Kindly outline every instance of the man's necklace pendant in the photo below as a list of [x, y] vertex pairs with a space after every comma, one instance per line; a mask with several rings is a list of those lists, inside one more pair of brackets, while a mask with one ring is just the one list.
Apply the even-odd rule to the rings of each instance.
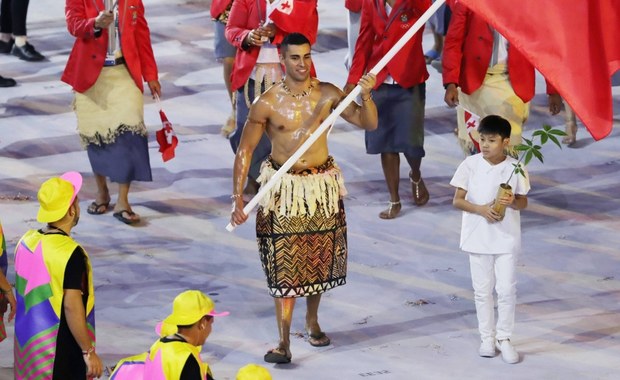
[[298, 100], [302, 98], [303, 97], [308, 96], [311, 94], [314, 87], [314, 84], [311, 80], [310, 85], [306, 90], [305, 90], [300, 93], [296, 94], [293, 94], [290, 88], [285, 84], [284, 80], [282, 80], [281, 83], [283, 89], [286, 94]]

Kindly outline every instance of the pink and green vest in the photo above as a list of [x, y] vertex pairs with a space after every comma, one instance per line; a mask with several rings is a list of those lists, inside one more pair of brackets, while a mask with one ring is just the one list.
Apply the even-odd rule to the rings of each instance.
[[[35, 230], [29, 230], [17, 244], [15, 255], [17, 314], [15, 319], [14, 370], [16, 380], [46, 380], [52, 378], [57, 336], [59, 328], [63, 297], [63, 286], [65, 269], [70, 258], [78, 244], [70, 237], [59, 234], [42, 234]], [[87, 325], [91, 339], [95, 342], [94, 293], [91, 264], [85, 251], [88, 276], [88, 296], [86, 309]]]
[[200, 347], [194, 346], [186, 342], [176, 341], [164, 343], [158, 340], [151, 346], [149, 351], [144, 353], [123, 359], [118, 363], [109, 380], [174, 380], [179, 379], [185, 364], [189, 356], [193, 355], [199, 364], [201, 369], [201, 378], [206, 379], [208, 373], [212, 378], [212, 374], [207, 363], [204, 363], [200, 357]]

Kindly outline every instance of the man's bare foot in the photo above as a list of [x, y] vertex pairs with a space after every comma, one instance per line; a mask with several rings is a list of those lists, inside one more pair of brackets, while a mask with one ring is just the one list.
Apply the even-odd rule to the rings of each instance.
[[381, 212], [380, 211], [379, 217], [382, 219], [392, 219], [396, 217], [399, 213], [401, 210], [401, 203], [400, 201], [394, 202], [390, 201], [389, 203], [389, 207], [385, 210]]

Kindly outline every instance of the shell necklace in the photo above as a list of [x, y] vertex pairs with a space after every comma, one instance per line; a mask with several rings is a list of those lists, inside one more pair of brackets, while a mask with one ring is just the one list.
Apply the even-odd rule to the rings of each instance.
[[309, 96], [312, 92], [312, 91], [315, 86], [313, 82], [311, 80], [309, 87], [305, 90], [300, 93], [294, 94], [293, 94], [291, 90], [286, 84], [283, 78], [280, 83], [281, 83], [282, 88], [286, 94], [298, 100], [302, 98], [302, 97]]

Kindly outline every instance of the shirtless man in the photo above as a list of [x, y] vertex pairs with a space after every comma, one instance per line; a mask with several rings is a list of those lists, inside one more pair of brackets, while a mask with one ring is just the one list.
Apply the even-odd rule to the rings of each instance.
[[[262, 265], [267, 278], [268, 287], [274, 301], [280, 341], [278, 346], [267, 353], [264, 358], [267, 363], [289, 363], [292, 357], [290, 349], [290, 328], [296, 297], [307, 297], [306, 328], [310, 345], [325, 346], [330, 344], [330, 340], [321, 329], [318, 322], [318, 309], [322, 293], [328, 290], [346, 283], [346, 220], [342, 197], [346, 194], [340, 170], [328, 152], [327, 135], [323, 134], [301, 157], [262, 200], [257, 211], [256, 224], [257, 237]], [[333, 85], [310, 77], [311, 57], [310, 42], [300, 33], [291, 33], [281, 42], [280, 59], [286, 70], [285, 78], [260, 96], [251, 107], [235, 160], [233, 178], [233, 209], [230, 221], [235, 225], [243, 224], [248, 217], [243, 211], [242, 193], [253, 151], [265, 132], [272, 143], [271, 155], [263, 164], [258, 182], [265, 185], [277, 170], [321, 124], [345, 97], [343, 91]], [[377, 129], [377, 111], [370, 92], [375, 84], [375, 75], [367, 74], [360, 79], [362, 106], [352, 102], [342, 113], [344, 119], [366, 130]]]

